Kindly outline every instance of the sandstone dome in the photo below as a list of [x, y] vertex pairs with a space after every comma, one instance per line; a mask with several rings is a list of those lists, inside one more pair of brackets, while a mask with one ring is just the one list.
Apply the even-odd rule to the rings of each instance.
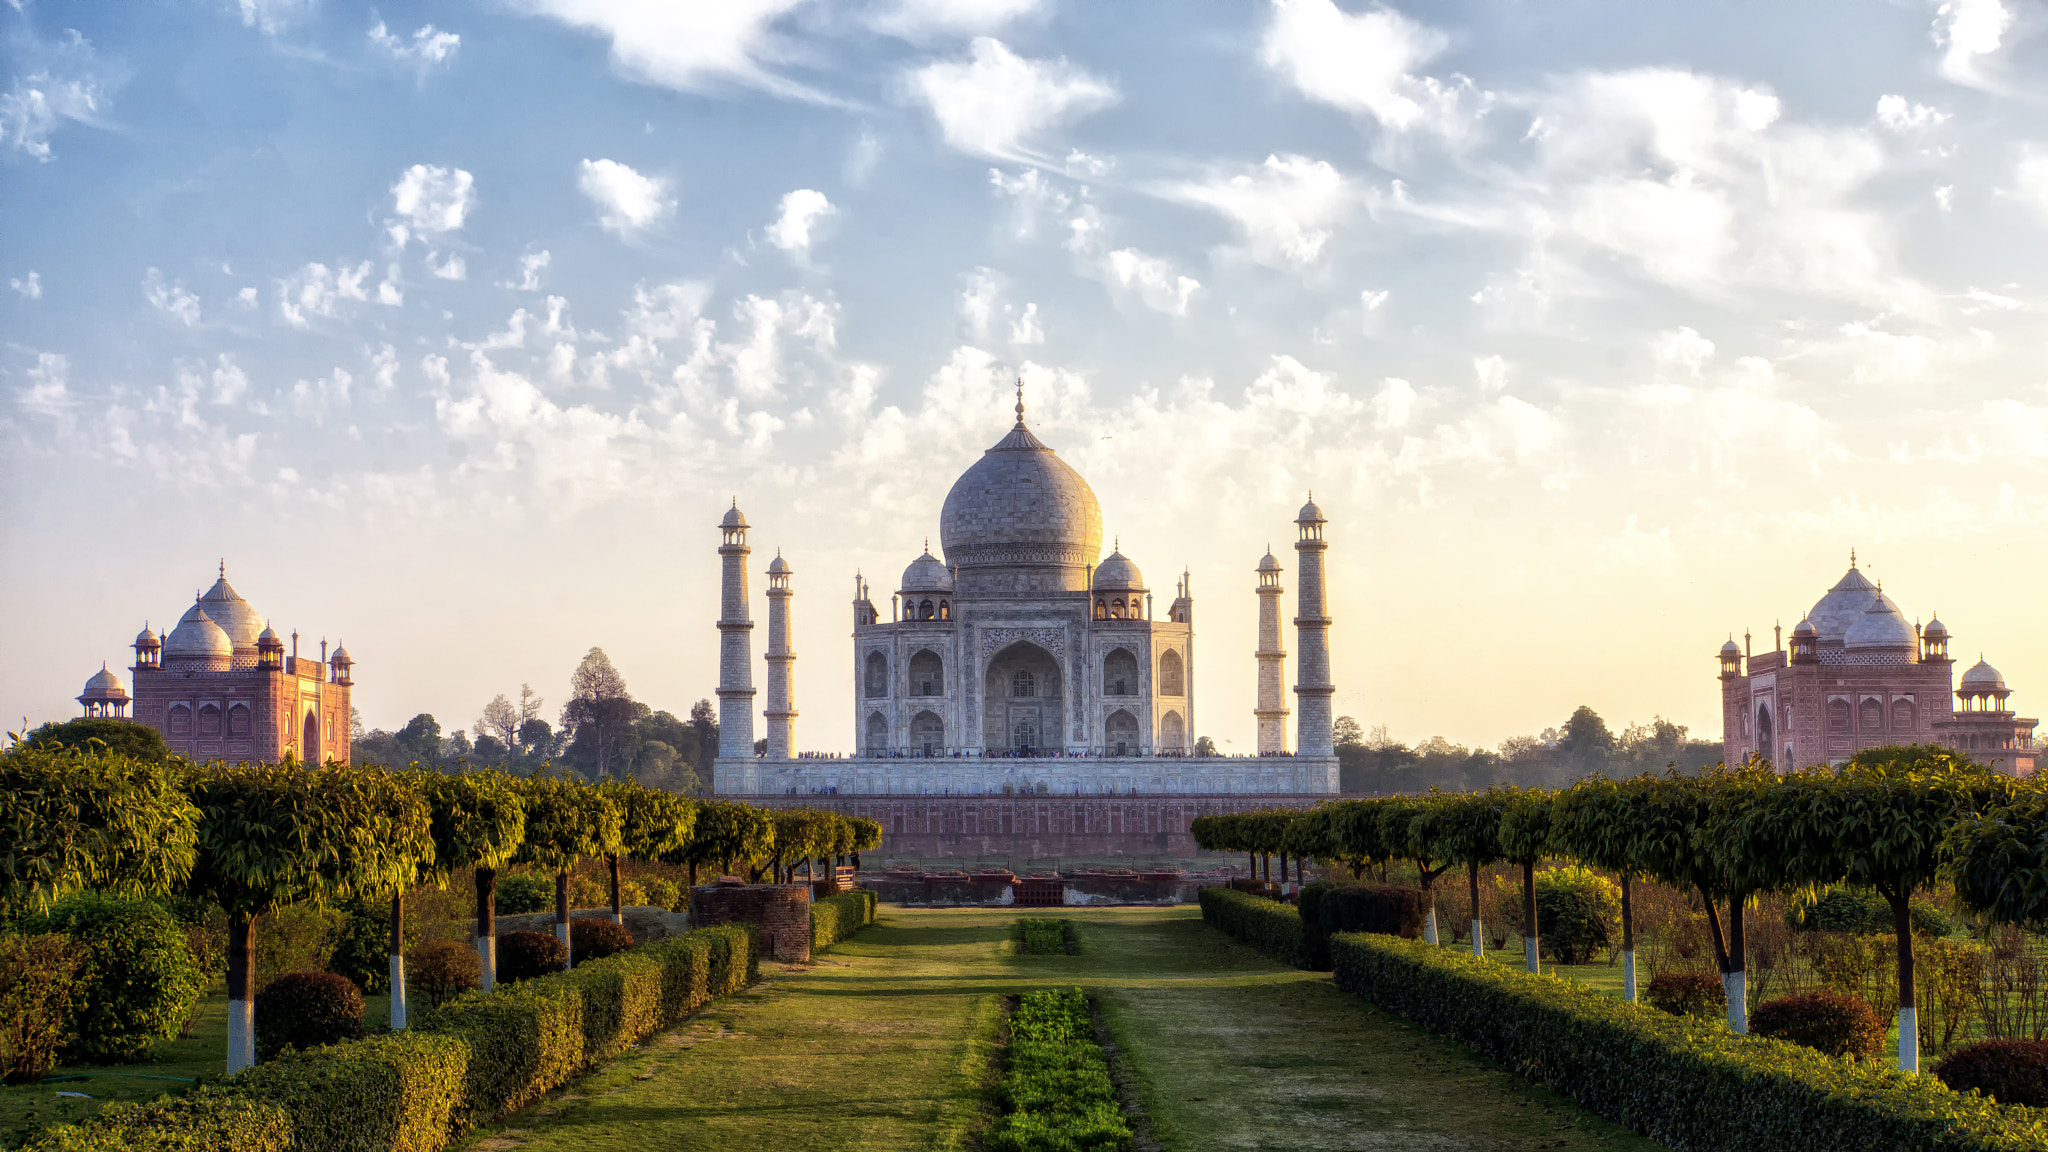
[[1097, 498], [1085, 480], [1025, 427], [1020, 402], [1016, 426], [955, 481], [944, 502], [941, 517], [941, 544], [948, 563], [962, 570], [998, 568], [1070, 568], [1078, 571], [1099, 558], [1103, 523]]
[[1858, 568], [1853, 566], [1808, 612], [1807, 618], [1814, 626], [1821, 640], [1843, 641], [1848, 631], [1871, 607], [1871, 597], [1878, 589]]
[[1979, 661], [1964, 673], [1960, 684], [1965, 688], [1973, 688], [1985, 692], [2005, 690], [2006, 686], [2001, 673], [1994, 667], [1980, 657]]

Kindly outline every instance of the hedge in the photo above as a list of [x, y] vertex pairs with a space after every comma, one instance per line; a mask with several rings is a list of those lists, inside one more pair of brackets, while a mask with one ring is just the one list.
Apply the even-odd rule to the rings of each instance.
[[1303, 919], [1295, 907], [1223, 887], [1205, 887], [1200, 890], [1199, 897], [1204, 921], [1238, 940], [1295, 967], [1312, 968], [1317, 958], [1314, 948], [1304, 933]]
[[2048, 1145], [2048, 1123], [2039, 1113], [1953, 1092], [1935, 1079], [1827, 1056], [1785, 1041], [1735, 1035], [1724, 1024], [1651, 1011], [1552, 978], [1538, 977], [1460, 951], [1380, 935], [1339, 934], [1331, 942], [1337, 984], [1431, 1031], [1450, 1036], [1660, 1143], [1697, 1152], [1857, 1152], [1912, 1149], [1916, 1152], [2002, 1152]]
[[877, 895], [871, 889], [854, 889], [814, 902], [811, 906], [812, 950], [824, 948], [848, 938], [875, 921], [877, 910]]
[[757, 979], [759, 956], [754, 934], [744, 925], [727, 925], [688, 933], [489, 993], [468, 993], [424, 1014], [412, 1030], [286, 1055], [180, 1097], [143, 1106], [110, 1106], [82, 1124], [53, 1127], [29, 1140], [24, 1152], [112, 1152], [116, 1149], [188, 1152], [438, 1152], [467, 1133], [516, 1111], [718, 996], [738, 991]]

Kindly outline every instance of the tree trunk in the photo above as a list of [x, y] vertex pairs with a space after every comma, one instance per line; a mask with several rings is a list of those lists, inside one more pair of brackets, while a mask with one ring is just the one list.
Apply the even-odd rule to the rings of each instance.
[[609, 884], [612, 918], [615, 924], [623, 925], [623, 909], [619, 859], [615, 854], [607, 857], [609, 873]]
[[1250, 868], [1249, 877], [1255, 881], [1258, 879], [1259, 872], [1258, 867], [1258, 857], [1256, 852], [1248, 853]]
[[1284, 888], [1288, 881], [1288, 854], [1282, 853], [1280, 857], [1281, 884]]
[[496, 973], [495, 902], [496, 869], [480, 867], [476, 869], [475, 947], [478, 954], [480, 967], [479, 986], [482, 991], [489, 992], [494, 990]]
[[1534, 861], [1523, 865], [1524, 880], [1525, 954], [1525, 966], [1530, 974], [1540, 973], [1540, 934], [1538, 922], [1534, 882]]
[[1910, 905], [1910, 891], [1895, 895], [1880, 889], [1892, 907], [1897, 953], [1897, 984], [1899, 1000], [1898, 1031], [1898, 1066], [1901, 1071], [1918, 1073], [1917, 1015], [1915, 993], [1915, 960]]
[[1424, 939], [1426, 943], [1437, 946], [1440, 942], [1439, 937], [1434, 882], [1443, 870], [1438, 868], [1434, 873], [1418, 864], [1418, 875], [1424, 890], [1427, 905], [1424, 926]]
[[1637, 984], [1636, 980], [1631, 895], [1631, 875], [1625, 872], [1621, 877], [1624, 986], [1624, 1001], [1632, 1003], [1637, 1000]]
[[391, 987], [389, 1010], [389, 1028], [394, 1032], [405, 1030], [407, 1026], [407, 1005], [404, 948], [404, 897], [402, 893], [393, 896], [391, 901], [389, 958]]
[[1705, 909], [1705, 914], [1709, 922], [1711, 939], [1718, 970], [1724, 974], [1730, 971], [1728, 953], [1716, 902], [1702, 887], [1700, 891]]
[[698, 875], [698, 864], [696, 860], [692, 859], [687, 864], [687, 876], [690, 888], [697, 887]]
[[1731, 896], [1728, 929], [1728, 952], [1729, 966], [1724, 982], [1727, 1000], [1727, 1009], [1730, 1029], [1739, 1035], [1747, 1033], [1746, 990], [1746, 953], [1744, 929], [1744, 908], [1746, 892]]
[[570, 929], [568, 886], [569, 872], [565, 869], [558, 872], [556, 890], [556, 934], [563, 947], [570, 952], [569, 965], [573, 967], [574, 960]]
[[1484, 957], [1483, 918], [1479, 901], [1479, 867], [1476, 862], [1468, 864], [1471, 906], [1472, 951], [1475, 958]]
[[229, 1001], [227, 1070], [231, 1075], [254, 1064], [254, 970], [250, 945], [256, 921], [256, 916], [237, 913], [230, 917], [227, 953], [227, 982]]

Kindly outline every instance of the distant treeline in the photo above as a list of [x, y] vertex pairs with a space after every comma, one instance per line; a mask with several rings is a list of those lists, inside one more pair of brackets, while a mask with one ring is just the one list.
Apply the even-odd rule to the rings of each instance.
[[1560, 729], [1547, 729], [1539, 735], [1512, 737], [1495, 749], [1471, 749], [1436, 737], [1412, 747], [1390, 738], [1384, 725], [1366, 731], [1351, 717], [1341, 717], [1335, 724], [1341, 788], [1346, 793], [1417, 793], [1436, 787], [1446, 790], [1483, 789], [1496, 783], [1555, 788], [1596, 772], [1621, 777], [1675, 766], [1681, 773], [1692, 774], [1723, 759], [1720, 741], [1690, 739], [1687, 728], [1658, 717], [1648, 724], [1629, 725], [1618, 737], [1590, 707], [1580, 706]]

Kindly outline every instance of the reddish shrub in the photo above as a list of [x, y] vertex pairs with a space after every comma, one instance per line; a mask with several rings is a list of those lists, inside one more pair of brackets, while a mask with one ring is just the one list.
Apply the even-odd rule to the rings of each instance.
[[497, 980], [513, 983], [566, 970], [568, 963], [568, 950], [553, 934], [531, 931], [516, 931], [499, 936], [497, 944]]
[[1717, 973], [1664, 972], [1655, 976], [1645, 990], [1644, 996], [1653, 1006], [1673, 1015], [1712, 1017], [1726, 1012], [1726, 991]]
[[1935, 1067], [1934, 1074], [1953, 1090], [1966, 1093], [1973, 1088], [2001, 1103], [2048, 1107], [2048, 1041], [2007, 1039], [1996, 1039], [1977, 1042], [1958, 1049]]
[[1786, 997], [1764, 1002], [1750, 1014], [1749, 1027], [1753, 1034], [1777, 1038], [1810, 1047], [1830, 1055], [1864, 1059], [1875, 1055], [1882, 1049], [1888, 1026], [1863, 999], [1826, 990]]
[[306, 1049], [361, 1038], [364, 1002], [360, 989], [348, 977], [324, 971], [305, 971], [283, 974], [257, 993], [254, 1008], [255, 1055], [259, 1061], [270, 1059], [287, 1046]]
[[578, 962], [603, 958], [634, 946], [631, 931], [609, 919], [591, 918], [577, 918], [571, 920], [571, 942], [573, 958]]
[[442, 939], [425, 941], [415, 946], [406, 958], [406, 973], [409, 990], [425, 998], [429, 1006], [437, 1007], [462, 993], [477, 988], [480, 980], [480, 962], [473, 945], [453, 940]]

